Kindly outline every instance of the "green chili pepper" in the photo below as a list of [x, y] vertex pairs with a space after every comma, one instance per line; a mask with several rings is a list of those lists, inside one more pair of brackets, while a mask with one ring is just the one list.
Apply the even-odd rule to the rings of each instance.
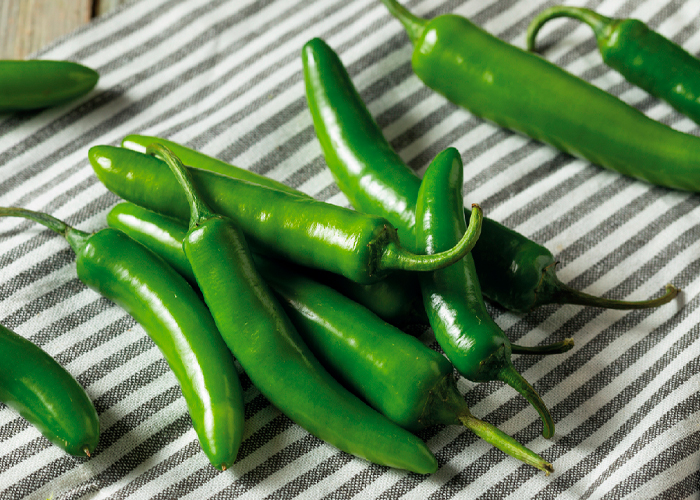
[[[409, 273], [396, 272], [375, 283], [369, 284], [359, 284], [337, 274], [311, 270], [307, 268], [307, 272], [313, 273], [313, 278], [339, 291], [345, 295], [369, 308], [376, 314], [392, 324], [399, 325], [410, 323], [428, 323], [423, 306], [418, 283]], [[130, 135], [123, 139], [122, 146], [129, 149], [144, 153], [148, 145], [157, 141], [170, 149], [187, 165], [273, 188], [308, 197], [305, 193], [268, 178], [226, 163], [171, 141], [152, 136]], [[128, 213], [135, 208], [121, 204], [124, 211], [123, 217], [131, 217]], [[119, 204], [115, 210], [120, 211]]]
[[551, 19], [562, 17], [570, 17], [588, 24], [593, 30], [604, 62], [624, 76], [629, 82], [638, 86], [652, 95], [664, 100], [677, 110], [700, 124], [700, 61], [681, 47], [660, 34], [652, 30], [644, 22], [634, 19], [617, 19], [604, 16], [589, 9], [569, 6], [556, 6], [545, 10], [533, 19], [528, 28], [527, 37], [527, 46], [530, 51], [535, 51], [535, 39], [542, 26]]
[[139, 135], [128, 135], [121, 142], [122, 147], [138, 152], [145, 153], [148, 146], [155, 143], [159, 143], [165, 146], [178, 156], [185, 165], [246, 181], [255, 184], [306, 197], [310, 197], [304, 193], [282, 183], [248, 170], [240, 168], [168, 140], [159, 137]]
[[429, 87], [476, 115], [612, 170], [661, 186], [692, 191], [700, 191], [700, 137], [682, 133], [652, 119], [615, 97], [534, 54], [524, 51], [493, 36], [461, 16], [443, 15], [430, 20], [418, 18], [409, 12], [395, 0], [380, 0], [403, 25], [414, 46], [412, 65], [417, 76]]
[[[550, 438], [554, 433], [554, 423], [545, 404], [531, 386], [514, 368], [511, 361], [511, 345], [505, 334], [491, 318], [484, 304], [472, 257], [468, 255], [464, 260], [450, 267], [419, 276], [425, 309], [437, 341], [458, 372], [470, 380], [477, 382], [500, 380], [513, 387], [525, 397], [539, 413], [543, 423], [543, 436]], [[435, 158], [424, 175], [418, 195], [416, 210], [416, 245], [427, 254], [438, 253], [452, 241], [460, 239], [466, 229], [463, 213], [464, 209], [462, 193], [463, 181], [463, 166], [458, 150], [449, 147]]]
[[365, 308], [340, 294], [299, 274], [267, 261], [256, 264], [262, 275], [275, 292], [292, 322], [316, 356], [337, 378], [383, 414], [406, 429], [416, 431], [435, 425], [463, 425], [480, 437], [507, 453], [549, 474], [553, 469], [551, 464], [492, 425], [474, 417], [456, 386], [452, 366], [445, 357], [429, 348], [418, 340], [389, 325]]
[[94, 70], [79, 64], [67, 61], [33, 60], [0, 60], [0, 113], [5, 112], [36, 109], [58, 105], [83, 95], [90, 91], [96, 84], [100, 75]]
[[[407, 248], [417, 251], [411, 244], [415, 239], [415, 205], [421, 181], [391, 147], [362, 101], [339, 57], [326, 43], [319, 39], [314, 39], [306, 43], [302, 51], [307, 98], [317, 136], [323, 149], [326, 161], [338, 185], [357, 210], [384, 216], [398, 229], [401, 240]], [[582, 293], [562, 283], [555, 274], [555, 261], [552, 254], [542, 246], [486, 217], [483, 222], [481, 237], [472, 252], [481, 286], [486, 297], [510, 310], [524, 312], [548, 303], [568, 303], [618, 309], [633, 309], [659, 306], [673, 299], [679, 291], [669, 285], [664, 296], [650, 301], [628, 302], [601, 298]]]
[[232, 466], [243, 436], [244, 412], [242, 390], [231, 354], [226, 347], [207, 309], [189, 284], [159, 257], [120, 231], [109, 228], [91, 234], [80, 231], [49, 215], [16, 208], [0, 208], [0, 216], [22, 217], [35, 221], [64, 236], [76, 254], [77, 276], [89, 287], [122, 307], [140, 323], [162, 352], [179, 383], [202, 448], [214, 467], [222, 470]]
[[376, 463], [423, 473], [434, 472], [437, 468], [436, 459], [421, 440], [392, 423], [348, 392], [323, 368], [302, 340], [256, 270], [243, 235], [230, 219], [215, 215], [197, 193], [190, 171], [166, 147], [155, 144], [147, 149], [148, 153], [156, 153], [164, 158], [186, 194], [191, 213], [188, 232], [183, 243], [184, 251], [200, 289], [223, 338], [254, 384], [276, 407], [312, 434], [344, 451]]
[[[285, 263], [253, 255], [256, 269], [274, 292], [304, 341], [329, 372], [376, 409], [404, 428], [415, 431], [434, 425], [464, 425], [490, 443], [513, 456], [550, 473], [552, 466], [494, 427], [473, 417], [454, 383], [452, 365], [441, 355], [430, 349], [414, 338], [386, 323], [368, 309], [338, 292], [305, 276]], [[159, 255], [189, 280], [196, 280], [182, 246], [188, 229], [179, 221], [128, 203], [120, 203], [106, 215], [109, 226], [124, 232]], [[550, 347], [550, 352], [562, 352], [573, 348], [573, 340], [568, 339]]]
[[[181, 245], [188, 229], [180, 220], [161, 215], [128, 202], [122, 202], [113, 207], [107, 215], [107, 222], [110, 227], [120, 230], [161, 257], [194, 286], [196, 281]], [[389, 309], [395, 315], [400, 311], [392, 303], [398, 300], [400, 280], [392, 281], [389, 286], [383, 286], [389, 279], [370, 285], [358, 285], [331, 273], [321, 273], [303, 267], [303, 272], [310, 278], [324, 285], [335, 289], [353, 301], [363, 306], [379, 317]], [[405, 296], [413, 300], [417, 297], [421, 303], [406, 309], [404, 318], [395, 318], [396, 322], [389, 321], [390, 325], [411, 323], [428, 324], [419, 289], [415, 292], [412, 287], [419, 286], [417, 280], [407, 280], [404, 284], [409, 289]], [[573, 348], [573, 339], [567, 339], [549, 345], [528, 347], [511, 344], [512, 354], [527, 354], [534, 355], [561, 354]], [[388, 306], [383, 305], [384, 299], [380, 294], [384, 290], [392, 297]], [[254, 254], [256, 264], [262, 257]], [[368, 291], [368, 295], [362, 296], [363, 289]]]
[[90, 457], [98, 444], [99, 436], [99, 420], [95, 409], [87, 393], [73, 377], [46, 352], [28, 340], [0, 325], [0, 400], [15, 410], [38, 429], [48, 439], [71, 455]]
[[[540, 468], [547, 465], [492, 426], [473, 417], [454, 384], [452, 365], [442, 356], [414, 339], [406, 340], [407, 335], [381, 320], [368, 309], [332, 289], [301, 274], [301, 269], [292, 269], [288, 264], [253, 255], [256, 268], [278, 297], [288, 316], [307, 345], [327, 369], [340, 381], [393, 421], [410, 430], [417, 430], [436, 424], [462, 424], [507, 453]], [[130, 203], [120, 203], [107, 214], [108, 225], [124, 232], [161, 256], [190, 281], [195, 279], [182, 247], [188, 229], [179, 221], [147, 210]], [[547, 353], [563, 352], [573, 347], [573, 339], [548, 346]], [[534, 352], [521, 347], [524, 353], [543, 354], [542, 349]]]
[[[396, 231], [384, 218], [358, 213], [352, 210], [209, 172], [192, 169], [195, 182], [203, 197], [217, 211], [231, 218], [250, 239], [257, 251], [287, 259], [305, 266], [331, 271], [363, 284], [375, 282], [394, 270], [427, 271], [447, 266], [461, 259], [468, 252], [469, 242], [467, 237], [456, 246], [438, 255], [416, 255], [404, 249], [399, 243]], [[89, 155], [94, 171], [107, 188], [123, 198], [149, 209], [186, 220], [188, 215], [188, 206], [185, 195], [165, 163], [156, 158], [126, 149], [108, 146], [96, 146], [90, 149]]]

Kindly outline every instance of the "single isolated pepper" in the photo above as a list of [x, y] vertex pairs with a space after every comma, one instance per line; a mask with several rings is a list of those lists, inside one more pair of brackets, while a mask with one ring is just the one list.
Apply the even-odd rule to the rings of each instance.
[[416, 17], [395, 0], [380, 0], [403, 25], [414, 46], [412, 65], [415, 73], [426, 85], [476, 115], [549, 144], [572, 155], [582, 157], [596, 164], [657, 185], [691, 191], [700, 191], [700, 137], [680, 132], [650, 118], [628, 104], [536, 55], [511, 45], [486, 32], [461, 16], [443, 15], [427, 20]]
[[620, 19], [604, 16], [590, 9], [570, 6], [555, 6], [545, 10], [535, 17], [528, 27], [527, 36], [527, 48], [531, 51], [535, 50], [537, 34], [544, 24], [553, 18], [569, 17], [584, 22], [592, 28], [605, 64], [618, 71], [624, 78], [655, 96], [667, 102], [678, 111], [691, 118], [695, 123], [700, 123], [700, 61], [681, 47], [662, 35], [652, 30], [642, 21], [635, 19]]
[[243, 436], [244, 414], [242, 390], [232, 357], [221, 337], [207, 308], [189, 284], [158, 256], [120, 231], [108, 228], [92, 234], [80, 231], [49, 215], [18, 208], [0, 208], [0, 215], [27, 218], [45, 226], [66, 238], [76, 255], [77, 275], [83, 283], [125, 309], [141, 325], [163, 354], [179, 383], [202, 448], [214, 467], [221, 470], [229, 468], [234, 462]]
[[0, 60], [0, 112], [24, 111], [59, 105], [88, 93], [96, 84], [99, 78], [99, 74], [91, 68], [69, 61], [35, 60]]
[[[302, 53], [307, 99], [317, 136], [322, 147], [326, 161], [338, 185], [357, 210], [383, 216], [398, 229], [402, 243], [414, 251], [416, 225], [415, 208], [421, 181], [393, 149], [383, 135], [381, 130], [365, 106], [337, 54], [321, 39], [313, 39], [305, 44]], [[630, 302], [601, 298], [582, 293], [561, 282], [555, 272], [556, 261], [549, 250], [520, 234], [490, 219], [484, 218], [480, 239], [472, 252], [481, 286], [486, 297], [512, 311], [525, 312], [548, 303], [573, 304], [620, 309], [633, 309], [659, 306], [673, 299], [679, 291], [669, 285], [664, 296], [648, 301]]]
[[99, 438], [99, 422], [97, 413], [88, 395], [74, 377], [41, 348], [0, 324], [0, 400], [15, 410], [38, 429], [45, 437], [71, 455], [89, 457], [95, 452]]
[[199, 196], [190, 172], [173, 153], [156, 143], [147, 149], [148, 154], [157, 154], [164, 158], [186, 195], [191, 214], [188, 232], [183, 243], [184, 251], [200, 289], [224, 340], [254, 384], [271, 403], [312, 434], [342, 450], [375, 463], [426, 474], [437, 470], [437, 460], [420, 439], [389, 421], [343, 388], [320, 364], [304, 343], [256, 270], [242, 232], [227, 218], [215, 214]]
[[[535, 390], [514, 368], [511, 361], [511, 345], [504, 332], [492, 319], [486, 309], [472, 258], [469, 254], [464, 260], [444, 269], [423, 274], [419, 277], [424, 305], [437, 341], [458, 372], [470, 380], [477, 382], [500, 380], [514, 388], [526, 398], [538, 412], [543, 423], [543, 436], [548, 438], [554, 435], [554, 422], [545, 404]], [[416, 246], [427, 254], [439, 253], [443, 248], [451, 246], [451, 242], [460, 239], [466, 230], [462, 192], [463, 180], [463, 166], [459, 152], [453, 148], [448, 148], [436, 156], [424, 175], [418, 195], [416, 210]]]
[[[215, 211], [231, 218], [250, 240], [256, 251], [289, 260], [304, 266], [335, 272], [361, 284], [376, 282], [394, 270], [427, 271], [447, 266], [461, 259], [469, 250], [469, 241], [467, 237], [456, 246], [438, 255], [418, 255], [405, 250], [399, 243], [396, 230], [383, 218], [359, 213], [352, 210], [207, 171], [191, 169], [193, 178], [205, 202], [211, 205]], [[122, 148], [107, 146], [95, 146], [89, 150], [89, 157], [95, 173], [108, 189], [126, 200], [164, 214], [187, 220], [189, 216], [187, 200], [183, 191], [165, 163], [157, 158]]]

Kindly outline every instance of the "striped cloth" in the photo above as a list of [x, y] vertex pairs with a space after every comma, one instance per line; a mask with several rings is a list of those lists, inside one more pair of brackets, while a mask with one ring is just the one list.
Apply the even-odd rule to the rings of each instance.
[[[348, 205], [325, 165], [305, 101], [300, 48], [310, 37], [322, 37], [339, 53], [367, 105], [398, 152], [420, 175], [434, 155], [449, 145], [458, 148], [465, 161], [465, 202], [479, 202], [487, 215], [550, 248], [560, 261], [560, 279], [591, 294], [635, 300], [656, 296], [669, 281], [685, 290], [679, 300], [655, 310], [629, 312], [551, 305], [522, 316], [489, 305], [493, 317], [515, 343], [533, 345], [574, 337], [577, 347], [562, 356], [513, 358], [515, 365], [544, 397], [558, 426], [553, 440], [541, 438], [539, 417], [523, 398], [501, 383], [474, 384], [461, 379], [458, 384], [474, 414], [493, 423], [555, 464], [556, 472], [549, 477], [512, 459], [459, 427], [437, 427], [421, 433], [441, 465], [434, 475], [422, 476], [376, 466], [347, 455], [309, 435], [268, 403], [244, 375], [247, 432], [236, 465], [225, 473], [214, 471], [201, 451], [176, 380], [154, 344], [128, 314], [87, 288], [76, 277], [73, 253], [63, 239], [24, 219], [0, 220], [0, 322], [43, 347], [76, 377], [96, 404], [102, 431], [99, 451], [91, 460], [74, 459], [52, 445], [13, 411], [0, 403], [0, 499], [175, 498], [365, 498], [536, 498], [541, 499], [700, 498], [700, 278], [700, 201], [697, 195], [657, 188], [603, 169], [477, 119], [426, 88], [410, 70], [410, 42], [400, 26], [377, 0], [142, 0], [103, 17], [40, 52], [36, 57], [75, 60], [99, 70], [101, 80], [93, 93], [70, 105], [35, 113], [0, 117], [0, 204], [48, 212], [86, 231], [105, 227], [105, 215], [119, 200], [97, 181], [86, 158], [89, 146], [118, 143], [127, 133], [160, 135], [288, 184], [329, 203]], [[602, 64], [590, 29], [576, 22], [559, 20], [546, 25], [539, 38], [545, 57], [629, 102], [654, 118], [691, 133], [700, 133], [695, 124], [633, 86]], [[424, 18], [451, 11], [465, 16], [500, 38], [522, 47], [528, 21], [553, 0], [410, 0], [405, 5]], [[605, 14], [640, 18], [696, 55], [700, 53], [700, 2], [693, 0], [590, 0], [584, 4]], [[426, 343], [434, 345], [430, 332], [419, 332]]]

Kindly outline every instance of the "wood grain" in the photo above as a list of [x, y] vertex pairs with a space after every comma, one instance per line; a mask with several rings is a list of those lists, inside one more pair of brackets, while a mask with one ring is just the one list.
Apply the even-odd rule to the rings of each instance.
[[108, 13], [115, 9], [119, 6], [126, 3], [132, 0], [100, 0], [95, 2], [94, 15], [100, 15]]
[[23, 59], [58, 38], [71, 32], [80, 26], [89, 22], [92, 16], [109, 12], [121, 4], [126, 3], [126, 0], [0, 0], [0, 59]]

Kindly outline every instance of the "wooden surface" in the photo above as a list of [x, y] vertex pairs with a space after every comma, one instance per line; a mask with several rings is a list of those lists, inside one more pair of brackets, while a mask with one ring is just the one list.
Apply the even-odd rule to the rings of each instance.
[[89, 22], [92, 17], [109, 12], [128, 0], [0, 0], [0, 59], [22, 59], [56, 39], [71, 32], [80, 26]]

